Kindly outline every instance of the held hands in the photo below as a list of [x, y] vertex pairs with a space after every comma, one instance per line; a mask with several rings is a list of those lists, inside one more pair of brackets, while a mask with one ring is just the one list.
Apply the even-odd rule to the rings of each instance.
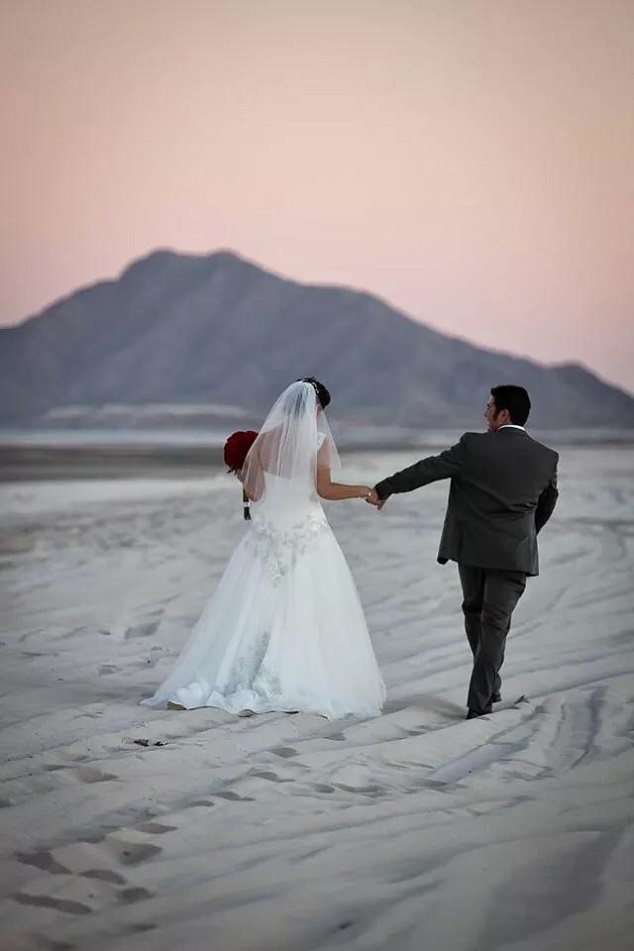
[[380, 499], [374, 488], [371, 488], [365, 498], [366, 502], [376, 507], [378, 511], [381, 511], [385, 504], [386, 500], [384, 499]]

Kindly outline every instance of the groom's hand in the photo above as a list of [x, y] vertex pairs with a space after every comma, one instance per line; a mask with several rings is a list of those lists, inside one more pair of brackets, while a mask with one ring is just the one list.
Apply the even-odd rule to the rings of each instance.
[[372, 489], [370, 494], [366, 500], [369, 504], [373, 505], [380, 511], [383, 507], [386, 500], [380, 499], [375, 489]]

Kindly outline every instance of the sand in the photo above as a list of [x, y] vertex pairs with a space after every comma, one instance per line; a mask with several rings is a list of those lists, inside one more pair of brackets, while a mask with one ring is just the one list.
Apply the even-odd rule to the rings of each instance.
[[[566, 447], [561, 458], [561, 504], [541, 537], [542, 576], [529, 581], [507, 645], [502, 704], [490, 717], [464, 721], [470, 658], [461, 622], [457, 571], [434, 561], [448, 486], [441, 483], [391, 501], [380, 515], [361, 502], [327, 504], [328, 515], [355, 574], [389, 695], [383, 717], [363, 722], [278, 713], [240, 720], [220, 711], [152, 711], [137, 704], [161, 681], [244, 529], [238, 486], [219, 469], [198, 478], [10, 482], [0, 485], [0, 687], [0, 949], [168, 951], [329, 951], [335, 949], [410, 951], [617, 951], [630, 947], [634, 916], [633, 696], [634, 692], [633, 450]], [[372, 482], [413, 460], [411, 453], [348, 457], [346, 477]]]

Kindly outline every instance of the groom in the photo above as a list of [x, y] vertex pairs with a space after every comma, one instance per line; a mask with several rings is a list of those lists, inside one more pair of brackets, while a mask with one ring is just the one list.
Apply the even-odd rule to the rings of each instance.
[[473, 654], [473, 668], [467, 697], [468, 719], [491, 713], [493, 703], [500, 701], [500, 669], [504, 659], [505, 643], [514, 609], [525, 588], [526, 577], [538, 574], [537, 534], [550, 518], [557, 500], [557, 472], [558, 454], [530, 437], [524, 427], [530, 412], [530, 398], [525, 388], [514, 385], [492, 387], [485, 414], [488, 424], [488, 433], [465, 433], [457, 444], [437, 456], [426, 458], [378, 483], [368, 501], [381, 509], [391, 494], [407, 492], [441, 479], [451, 478], [448, 504], [438, 557], [441, 565], [450, 560], [457, 562], [464, 598], [462, 606], [467, 637]]

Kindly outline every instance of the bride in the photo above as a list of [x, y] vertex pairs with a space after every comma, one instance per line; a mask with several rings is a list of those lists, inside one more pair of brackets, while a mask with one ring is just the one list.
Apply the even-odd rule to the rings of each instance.
[[333, 483], [331, 473], [340, 464], [324, 411], [331, 399], [327, 389], [317, 379], [309, 378], [291, 384], [276, 400], [246, 458], [240, 477], [251, 503], [252, 520], [171, 673], [145, 705], [177, 708], [216, 707], [241, 715], [271, 711], [305, 711], [333, 718], [347, 715], [378, 716], [385, 697], [385, 689], [375, 659], [359, 597], [348, 565], [325, 517], [320, 499], [335, 500], [370, 497], [370, 486]]

